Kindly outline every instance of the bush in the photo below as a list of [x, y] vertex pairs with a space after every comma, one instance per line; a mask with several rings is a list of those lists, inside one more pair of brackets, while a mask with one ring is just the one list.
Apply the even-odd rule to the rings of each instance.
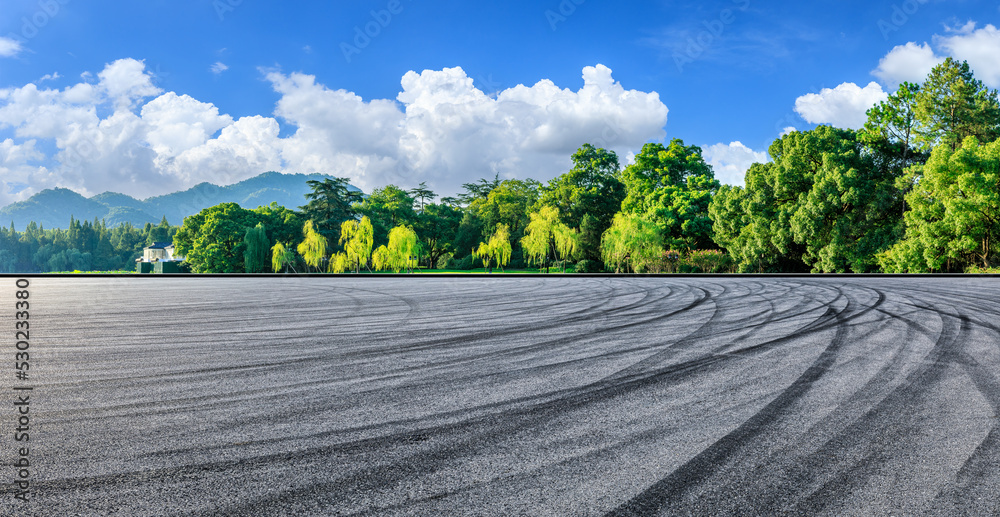
[[982, 268], [978, 266], [971, 266], [964, 271], [968, 274], [1000, 274], [1000, 268]]
[[454, 257], [452, 253], [445, 253], [440, 257], [434, 265], [434, 269], [448, 269], [448, 264], [452, 261]]
[[446, 262], [446, 269], [463, 270], [473, 270], [476, 266], [476, 259], [470, 255], [457, 260], [452, 257]]
[[576, 263], [575, 270], [576, 273], [600, 273], [604, 272], [604, 266], [599, 262], [594, 260], [590, 260], [584, 259]]
[[721, 273], [731, 271], [734, 265], [733, 261], [730, 255], [720, 250], [694, 250], [686, 257], [686, 261], [694, 268], [693, 272], [708, 273]]

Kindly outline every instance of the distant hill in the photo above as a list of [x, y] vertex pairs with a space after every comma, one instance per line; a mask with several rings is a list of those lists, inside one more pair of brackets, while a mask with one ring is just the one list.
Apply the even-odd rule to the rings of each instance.
[[[310, 191], [306, 182], [310, 180], [322, 180], [332, 176], [317, 174], [283, 174], [275, 172], [268, 172], [232, 185], [220, 186], [209, 183], [201, 183], [187, 190], [141, 200], [120, 193], [106, 192], [87, 198], [69, 189], [61, 188], [43, 190], [26, 200], [0, 208], [0, 224], [7, 228], [12, 220], [16, 229], [22, 232], [32, 220], [46, 228], [68, 228], [71, 216], [79, 220], [103, 219], [110, 227], [127, 222], [140, 227], [147, 222], [158, 224], [164, 216], [170, 224], [180, 225], [185, 217], [220, 203], [233, 202], [250, 209], [276, 202], [280, 205], [293, 209], [306, 204], [305, 194]], [[356, 187], [350, 186], [352, 190], [360, 191]]]

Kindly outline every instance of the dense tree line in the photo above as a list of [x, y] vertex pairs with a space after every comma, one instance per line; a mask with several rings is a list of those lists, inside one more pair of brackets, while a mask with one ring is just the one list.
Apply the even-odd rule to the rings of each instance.
[[[348, 190], [346, 177], [311, 182], [306, 204], [293, 211], [279, 206], [247, 210], [232, 204], [217, 205], [185, 219], [173, 242], [196, 272], [328, 271], [332, 272], [372, 270], [412, 271], [416, 267], [445, 269], [557, 267], [564, 271], [573, 262], [577, 271], [667, 271], [677, 267], [670, 250], [683, 249], [687, 257], [693, 250], [718, 248], [713, 241], [708, 206], [719, 185], [699, 148], [675, 139], [669, 145], [647, 144], [634, 162], [623, 170], [615, 153], [585, 143], [572, 157], [573, 168], [545, 184], [531, 179], [485, 179], [463, 185], [463, 192], [455, 198], [440, 198], [423, 184], [410, 189], [388, 184], [364, 196]], [[701, 253], [692, 270], [718, 271], [726, 268], [723, 252]], [[650, 230], [653, 239], [638, 245], [623, 221], [639, 220]]]
[[68, 229], [45, 229], [33, 222], [22, 232], [16, 232], [13, 223], [8, 229], [0, 228], [0, 273], [29, 272], [94, 271], [130, 271], [135, 269], [135, 259], [142, 256], [143, 248], [155, 242], [170, 242], [178, 230], [177, 226], [170, 226], [164, 218], [159, 225], [146, 224], [142, 229], [126, 223], [109, 229], [102, 220], [82, 221], [71, 218]]
[[106, 228], [103, 224], [73, 221], [69, 230], [1, 231], [0, 270], [114, 269], [128, 266], [146, 243], [171, 239], [195, 272], [335, 272], [373, 270], [411, 271], [417, 267], [446, 269], [552, 267], [565, 271], [570, 263], [577, 272], [721, 272], [917, 272], [985, 270], [998, 266], [997, 242], [1000, 237], [1000, 113], [997, 94], [975, 79], [967, 63], [948, 60], [934, 68], [923, 84], [903, 83], [888, 99], [869, 110], [867, 123], [859, 131], [824, 126], [780, 136], [769, 148], [771, 162], [750, 166], [743, 187], [721, 186], [699, 148], [675, 139], [666, 144], [648, 143], [624, 169], [614, 152], [585, 144], [572, 155], [572, 168], [545, 184], [531, 179], [484, 179], [465, 184], [459, 196], [440, 198], [422, 183], [410, 189], [388, 184], [365, 195], [348, 189], [347, 178], [312, 180], [303, 206], [293, 209], [273, 205], [249, 210], [232, 203], [217, 205], [185, 219], [182, 227]]
[[934, 68], [922, 85], [904, 83], [885, 101], [868, 111], [868, 121], [860, 132], [822, 126], [808, 132], [794, 132], [774, 141], [769, 150], [773, 162], [753, 165], [746, 174], [745, 187], [722, 187], [708, 206], [716, 243], [728, 250], [740, 271], [757, 272], [961, 272], [974, 268], [989, 269], [997, 266], [996, 236], [1000, 219], [997, 137], [1000, 133], [1000, 109], [997, 94], [975, 79], [968, 65], [949, 59]]

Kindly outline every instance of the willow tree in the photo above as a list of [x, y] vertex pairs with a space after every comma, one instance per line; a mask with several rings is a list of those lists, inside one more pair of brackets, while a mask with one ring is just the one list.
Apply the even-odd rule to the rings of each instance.
[[392, 270], [397, 273], [404, 269], [411, 273], [416, 264], [419, 247], [419, 242], [416, 234], [413, 229], [406, 226], [397, 226], [390, 231], [388, 238], [388, 245], [379, 246], [372, 255], [373, 264], [377, 270]]
[[244, 252], [244, 270], [248, 273], [262, 273], [267, 271], [268, 267], [268, 253], [271, 247], [268, 241], [265, 230], [262, 224], [258, 223], [255, 227], [247, 229], [244, 238], [245, 249]]
[[303, 227], [303, 234], [304, 238], [303, 242], [298, 245], [297, 250], [304, 258], [307, 266], [312, 266], [321, 272], [321, 265], [326, 253], [327, 239], [318, 232], [315, 227], [312, 220], [308, 220]]
[[492, 272], [492, 263], [495, 261], [502, 271], [504, 265], [508, 264], [512, 253], [512, 247], [510, 241], [510, 233], [506, 224], [501, 223], [497, 225], [496, 230], [487, 242], [481, 242], [478, 248], [473, 251], [472, 255], [482, 260], [485, 268]]
[[360, 270], [361, 264], [367, 265], [368, 260], [371, 258], [374, 239], [374, 233], [371, 221], [366, 215], [359, 221], [351, 219], [342, 223], [341, 228], [341, 235], [339, 243], [344, 245], [348, 262], [354, 265], [354, 269], [357, 274]]
[[529, 214], [530, 221], [525, 230], [525, 236], [521, 239], [522, 248], [530, 263], [536, 262], [548, 270], [549, 263], [548, 259], [550, 255], [563, 261], [563, 269], [565, 273], [565, 261], [576, 249], [578, 233], [561, 222], [559, 210], [552, 206], [543, 206], [539, 211]]
[[295, 259], [294, 252], [286, 248], [283, 243], [278, 242], [271, 248], [272, 254], [272, 270], [275, 272], [280, 272], [284, 270], [286, 266], [290, 267], [294, 270], [294, 263]]
[[328, 266], [328, 272], [336, 274], [340, 274], [347, 270], [350, 264], [347, 255], [344, 253], [336, 253], [330, 257], [330, 260]]
[[390, 268], [389, 264], [390, 262], [389, 251], [386, 245], [381, 245], [373, 251], [371, 259], [375, 271], [383, 271]]
[[611, 227], [603, 234], [601, 244], [602, 258], [607, 265], [614, 265], [616, 273], [620, 272], [623, 264], [637, 272], [646, 268], [662, 254], [663, 248], [663, 239], [658, 226], [654, 223], [637, 214], [621, 212], [615, 215]]

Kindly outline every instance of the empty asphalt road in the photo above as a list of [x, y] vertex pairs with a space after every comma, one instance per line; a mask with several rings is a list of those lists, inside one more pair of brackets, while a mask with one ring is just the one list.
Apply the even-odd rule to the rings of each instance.
[[[14, 500], [16, 462], [13, 311], [0, 312], [4, 361], [0, 361], [1, 515], [528, 515], [533, 516], [722, 515], [1000, 515], [1000, 278], [715, 277], [707, 278], [226, 278], [31, 278], [31, 502]], [[4, 277], [0, 297], [14, 305], [14, 280]]]

